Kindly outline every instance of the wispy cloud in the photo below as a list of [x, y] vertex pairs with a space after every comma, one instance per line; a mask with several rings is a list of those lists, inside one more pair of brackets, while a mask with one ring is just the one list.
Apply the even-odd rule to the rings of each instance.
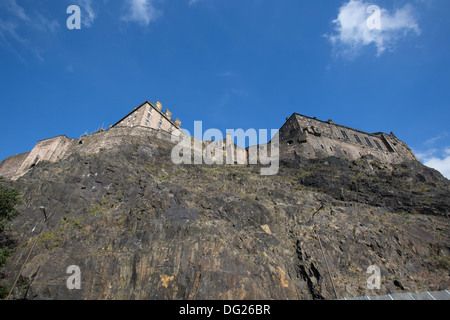
[[18, 18], [23, 21], [30, 22], [30, 19], [26, 13], [24, 9], [24, 8], [17, 4], [16, 0], [3, 0], [0, 7], [1, 7]]
[[5, 44], [10, 44], [10, 40], [14, 40], [19, 43], [23, 45], [27, 45], [27, 40], [20, 36], [20, 35], [17, 30], [18, 26], [18, 25], [10, 21], [7, 21], [0, 19], [0, 37]]
[[56, 33], [60, 26], [56, 20], [48, 18], [35, 9], [33, 11], [29, 12], [23, 7], [18, 4], [16, 0], [2, 0], [0, 3], [0, 44], [8, 48], [16, 54], [23, 60], [23, 48], [25, 48], [29, 51], [33, 52], [36, 57], [40, 60], [42, 60], [42, 50], [38, 42], [33, 38], [37, 35], [36, 31], [39, 33]]
[[77, 3], [83, 10], [84, 11], [82, 15], [82, 25], [87, 28], [91, 27], [93, 24], [97, 15], [92, 6], [93, 0], [78, 0]]
[[234, 77], [237, 75], [233, 72], [229, 71], [226, 71], [224, 72], [216, 74], [220, 77]]
[[196, 4], [201, 1], [203, 0], [189, 0], [189, 6], [195, 5]]
[[140, 24], [145, 26], [149, 25], [149, 23], [154, 21], [161, 15], [161, 11], [157, 10], [154, 6], [153, 0], [126, 0], [127, 5], [125, 14], [122, 17], [123, 20], [132, 22], [136, 22]]
[[408, 4], [401, 8], [397, 9], [391, 14], [385, 9], [381, 7], [381, 29], [369, 29], [367, 25], [367, 19], [372, 15], [366, 11], [372, 3], [366, 2], [362, 0], [350, 0], [341, 7], [340, 6], [338, 17], [332, 21], [334, 28], [334, 33], [325, 35], [329, 39], [333, 46], [335, 53], [339, 56], [353, 57], [359, 54], [362, 48], [372, 44], [376, 46], [378, 57], [387, 50], [392, 50], [395, 46], [398, 40], [406, 36], [411, 33], [418, 35], [421, 33], [413, 6]]
[[436, 143], [436, 142], [445, 138], [449, 135], [448, 134], [447, 132], [443, 132], [437, 136], [434, 137], [429, 139], [424, 142], [425, 145], [432, 145]]

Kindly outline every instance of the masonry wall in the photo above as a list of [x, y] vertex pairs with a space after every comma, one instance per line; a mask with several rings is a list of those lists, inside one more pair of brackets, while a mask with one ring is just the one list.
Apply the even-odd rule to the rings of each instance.
[[178, 119], [176, 124], [171, 118], [173, 114], [169, 111], [167, 109], [164, 113], [162, 110], [162, 106], [158, 101], [154, 106], [147, 102], [146, 102], [123, 119], [118, 123], [114, 126], [125, 126], [130, 127], [141, 126], [156, 129], [160, 129], [178, 136], [180, 132], [179, 126], [181, 122], [180, 123]]
[[[96, 133], [84, 136], [78, 139], [70, 139], [65, 136], [60, 136], [38, 142], [32, 151], [11, 157], [0, 163], [0, 175], [8, 179], [17, 179], [41, 161], [48, 161], [55, 162], [76, 153], [83, 153], [90, 154], [131, 142], [142, 143], [171, 148], [177, 143], [172, 137], [183, 137], [184, 133], [170, 120], [171, 116], [170, 111], [163, 114], [159, 103], [154, 106], [147, 102], [106, 131], [102, 130]], [[371, 155], [386, 163], [399, 163], [405, 161], [417, 159], [408, 146], [393, 134], [378, 133], [372, 134], [335, 124], [331, 121], [326, 122], [300, 115], [294, 114], [286, 122], [279, 131], [280, 159], [298, 157], [311, 158], [320, 158], [334, 156], [345, 159], [353, 160], [367, 155]], [[214, 155], [214, 160], [222, 158], [224, 163], [229, 159], [232, 164], [247, 164], [249, 160], [249, 149], [244, 149], [236, 146], [231, 137], [227, 134], [226, 139], [216, 142], [217, 151]], [[206, 146], [210, 145], [212, 141], [202, 141], [193, 137], [189, 137], [191, 145], [191, 157], [193, 161], [195, 153], [205, 155]]]
[[[146, 126], [136, 126], [132, 127], [122, 126], [113, 127], [106, 131], [102, 131], [76, 139], [70, 139], [65, 136], [61, 136], [45, 140], [39, 141], [31, 152], [8, 158], [0, 164], [0, 175], [8, 179], [17, 179], [26, 173], [41, 161], [48, 161], [55, 162], [66, 158], [75, 153], [84, 154], [91, 154], [99, 152], [102, 149], [110, 149], [128, 143], [141, 143], [172, 149], [178, 142], [172, 138], [177, 136], [162, 130], [153, 129]], [[219, 147], [214, 159], [221, 156], [225, 164], [227, 152], [231, 152], [234, 160], [240, 164], [246, 164], [246, 150], [235, 146], [229, 138], [224, 144], [225, 148]], [[204, 156], [205, 147], [212, 142], [205, 142], [189, 136], [191, 143], [191, 157], [192, 161], [196, 149]]]
[[371, 155], [383, 162], [391, 163], [397, 163], [410, 160], [417, 160], [407, 145], [398, 139], [393, 135], [389, 135], [382, 133], [371, 134], [336, 124], [330, 120], [326, 122], [296, 114], [293, 114], [286, 122], [280, 130], [280, 153], [282, 157], [288, 158], [296, 155], [300, 157], [311, 158], [322, 158], [332, 156], [350, 160], [357, 159], [363, 156]]
[[17, 179], [27, 172], [41, 161], [49, 161], [54, 162], [66, 158], [72, 154], [77, 153], [81, 153], [90, 154], [99, 152], [102, 149], [109, 149], [125, 143], [144, 141], [150, 144], [172, 146], [171, 135], [167, 132], [150, 128], [138, 126], [139, 127], [117, 127], [107, 130], [84, 136], [78, 139], [70, 139], [65, 136], [61, 136], [39, 141], [30, 152], [8, 158], [0, 164], [0, 175], [8, 179]]
[[33, 149], [18, 168], [12, 179], [16, 179], [21, 176], [31, 168], [36, 165], [41, 161], [56, 161], [65, 151], [69, 145], [70, 141], [66, 136], [59, 136], [54, 138], [45, 140], [39, 141]]
[[20, 154], [9, 157], [1, 162], [0, 165], [0, 176], [6, 179], [12, 179], [21, 165], [28, 156], [30, 152]]

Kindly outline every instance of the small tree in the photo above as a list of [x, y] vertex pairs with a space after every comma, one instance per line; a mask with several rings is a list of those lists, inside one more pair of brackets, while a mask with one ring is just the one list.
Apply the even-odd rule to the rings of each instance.
[[4, 187], [2, 183], [2, 179], [0, 176], [0, 268], [1, 268], [10, 254], [11, 251], [8, 245], [8, 237], [4, 233], [5, 227], [7, 222], [11, 220], [18, 215], [18, 212], [15, 205], [21, 204], [21, 200], [19, 191], [13, 188]]
[[18, 210], [17, 212], [16, 206], [21, 203], [20, 192], [14, 188], [10, 188], [3, 186], [0, 177], [0, 233], [4, 231], [5, 226], [7, 222], [13, 219], [18, 215]]

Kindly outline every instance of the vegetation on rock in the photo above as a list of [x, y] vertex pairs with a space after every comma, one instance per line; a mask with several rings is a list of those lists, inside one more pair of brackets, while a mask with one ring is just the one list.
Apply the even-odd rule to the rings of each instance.
[[[13, 185], [22, 192], [24, 203], [19, 207], [21, 214], [10, 223], [14, 228], [11, 234], [17, 243], [13, 255], [17, 260], [25, 255], [30, 238], [37, 236], [31, 231], [42, 219], [38, 207], [44, 204], [50, 215], [43, 234], [23, 272], [24, 279], [36, 278], [27, 291], [29, 299], [334, 299], [333, 280], [338, 298], [363, 295], [383, 294], [403, 291], [440, 290], [449, 288], [448, 261], [450, 254], [449, 227], [450, 195], [449, 182], [437, 172], [418, 163], [406, 163], [398, 165], [381, 165], [371, 158], [349, 161], [332, 158], [312, 160], [299, 159], [281, 162], [279, 174], [270, 177], [259, 175], [259, 166], [175, 165], [170, 161], [170, 149], [163, 144], [140, 142], [138, 148], [135, 142], [91, 155], [76, 154], [57, 163], [41, 162]], [[66, 271], [69, 265], [79, 265], [83, 284], [81, 290], [69, 290], [65, 287]], [[367, 268], [376, 264], [382, 272], [382, 289], [371, 291], [367, 287]], [[4, 283], [8, 285], [17, 274], [15, 265], [6, 262]], [[16, 289], [14, 298], [24, 298], [24, 293]], [[324, 255], [329, 263], [329, 272], [324, 261]]]

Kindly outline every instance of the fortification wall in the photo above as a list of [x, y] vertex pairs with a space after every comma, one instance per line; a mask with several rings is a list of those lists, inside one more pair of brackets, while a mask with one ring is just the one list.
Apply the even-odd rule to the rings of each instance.
[[346, 142], [338, 141], [325, 137], [308, 137], [307, 142], [301, 143], [298, 141], [289, 145], [285, 143], [281, 144], [280, 151], [280, 159], [291, 159], [296, 157], [300, 157], [308, 159], [323, 158], [334, 156], [342, 159], [353, 160], [360, 158], [364, 156], [370, 155], [376, 158], [381, 162], [386, 163], [400, 163], [405, 161], [405, 157], [398, 154], [385, 151], [378, 150], [364, 146], [355, 146]]
[[382, 133], [372, 134], [336, 124], [330, 120], [326, 122], [300, 115], [294, 114], [287, 121], [280, 130], [280, 156], [283, 158], [302, 157], [311, 159], [316, 158], [323, 158], [333, 156], [344, 159], [353, 160], [367, 155], [371, 155], [379, 159], [379, 161], [389, 163], [397, 163], [410, 160], [418, 160], [405, 143], [396, 138], [393, 134], [389, 135]]
[[96, 153], [102, 149], [109, 149], [122, 144], [131, 142], [134, 138], [136, 142], [141, 141], [152, 144], [172, 144], [170, 134], [163, 131], [150, 128], [140, 127], [115, 127], [107, 131], [103, 131], [84, 136], [78, 139], [70, 139], [65, 136], [61, 136], [39, 141], [30, 152], [5, 159], [0, 165], [0, 175], [8, 179], [16, 180], [41, 161], [46, 161], [55, 162], [65, 158], [74, 153], [82, 153], [89, 154]]
[[[16, 180], [41, 161], [46, 161], [55, 162], [66, 158], [75, 153], [84, 154], [93, 154], [98, 152], [102, 149], [110, 149], [128, 143], [143, 143], [159, 147], [171, 148], [179, 142], [172, 140], [172, 135], [165, 131], [142, 126], [126, 127], [117, 126], [113, 127], [106, 131], [100, 131], [90, 135], [86, 135], [78, 139], [70, 139], [65, 136], [60, 136], [40, 141], [35, 146], [30, 152], [8, 158], [0, 164], [0, 175], [8, 179]], [[221, 157], [226, 164], [226, 156], [230, 151], [233, 155], [233, 160], [241, 164], [246, 164], [246, 150], [235, 146], [232, 142], [227, 140], [222, 149], [222, 146], [217, 148], [218, 153], [213, 155], [215, 160]], [[212, 142], [205, 142], [190, 136], [191, 142], [191, 158], [193, 162], [195, 153], [200, 154], [204, 157], [206, 146]]]
[[58, 136], [50, 139], [39, 141], [18, 168], [15, 174], [12, 178], [14, 180], [26, 173], [29, 169], [36, 165], [41, 161], [55, 161], [61, 153], [64, 153], [64, 150], [68, 147], [69, 139], [65, 136]]
[[0, 176], [6, 179], [12, 179], [16, 173], [18, 171], [17, 170], [28, 156], [30, 152], [25, 152], [27, 153], [23, 153], [9, 157], [1, 162], [0, 165]]
[[[408, 146], [393, 134], [388, 135], [383, 133], [371, 134], [336, 124], [331, 121], [326, 122], [295, 114], [283, 125], [279, 132], [279, 154], [281, 159], [300, 157], [312, 159], [333, 156], [344, 159], [353, 160], [369, 154], [386, 163], [398, 163], [409, 160], [418, 160]], [[102, 149], [109, 149], [132, 142], [141, 143], [171, 148], [179, 142], [172, 139], [173, 135], [166, 131], [139, 125], [135, 126], [122, 126], [118, 125], [77, 139], [70, 139], [65, 136], [60, 136], [38, 142], [32, 151], [11, 157], [0, 163], [0, 175], [8, 179], [16, 180], [41, 161], [49, 161], [54, 162], [66, 158], [74, 153], [87, 154], [97, 153]], [[249, 149], [240, 148], [235, 145], [231, 137], [227, 135], [222, 141], [217, 141], [215, 151], [212, 160], [216, 163], [221, 163], [220, 159], [223, 159], [223, 163], [240, 164], [247, 164], [249, 160]], [[195, 155], [201, 154], [205, 160], [205, 151], [212, 141], [202, 141], [189, 136], [191, 147], [191, 159], [193, 164]], [[174, 135], [180, 135], [181, 131], [174, 131]], [[264, 150], [268, 146], [260, 146]], [[267, 149], [269, 155], [272, 148]]]

